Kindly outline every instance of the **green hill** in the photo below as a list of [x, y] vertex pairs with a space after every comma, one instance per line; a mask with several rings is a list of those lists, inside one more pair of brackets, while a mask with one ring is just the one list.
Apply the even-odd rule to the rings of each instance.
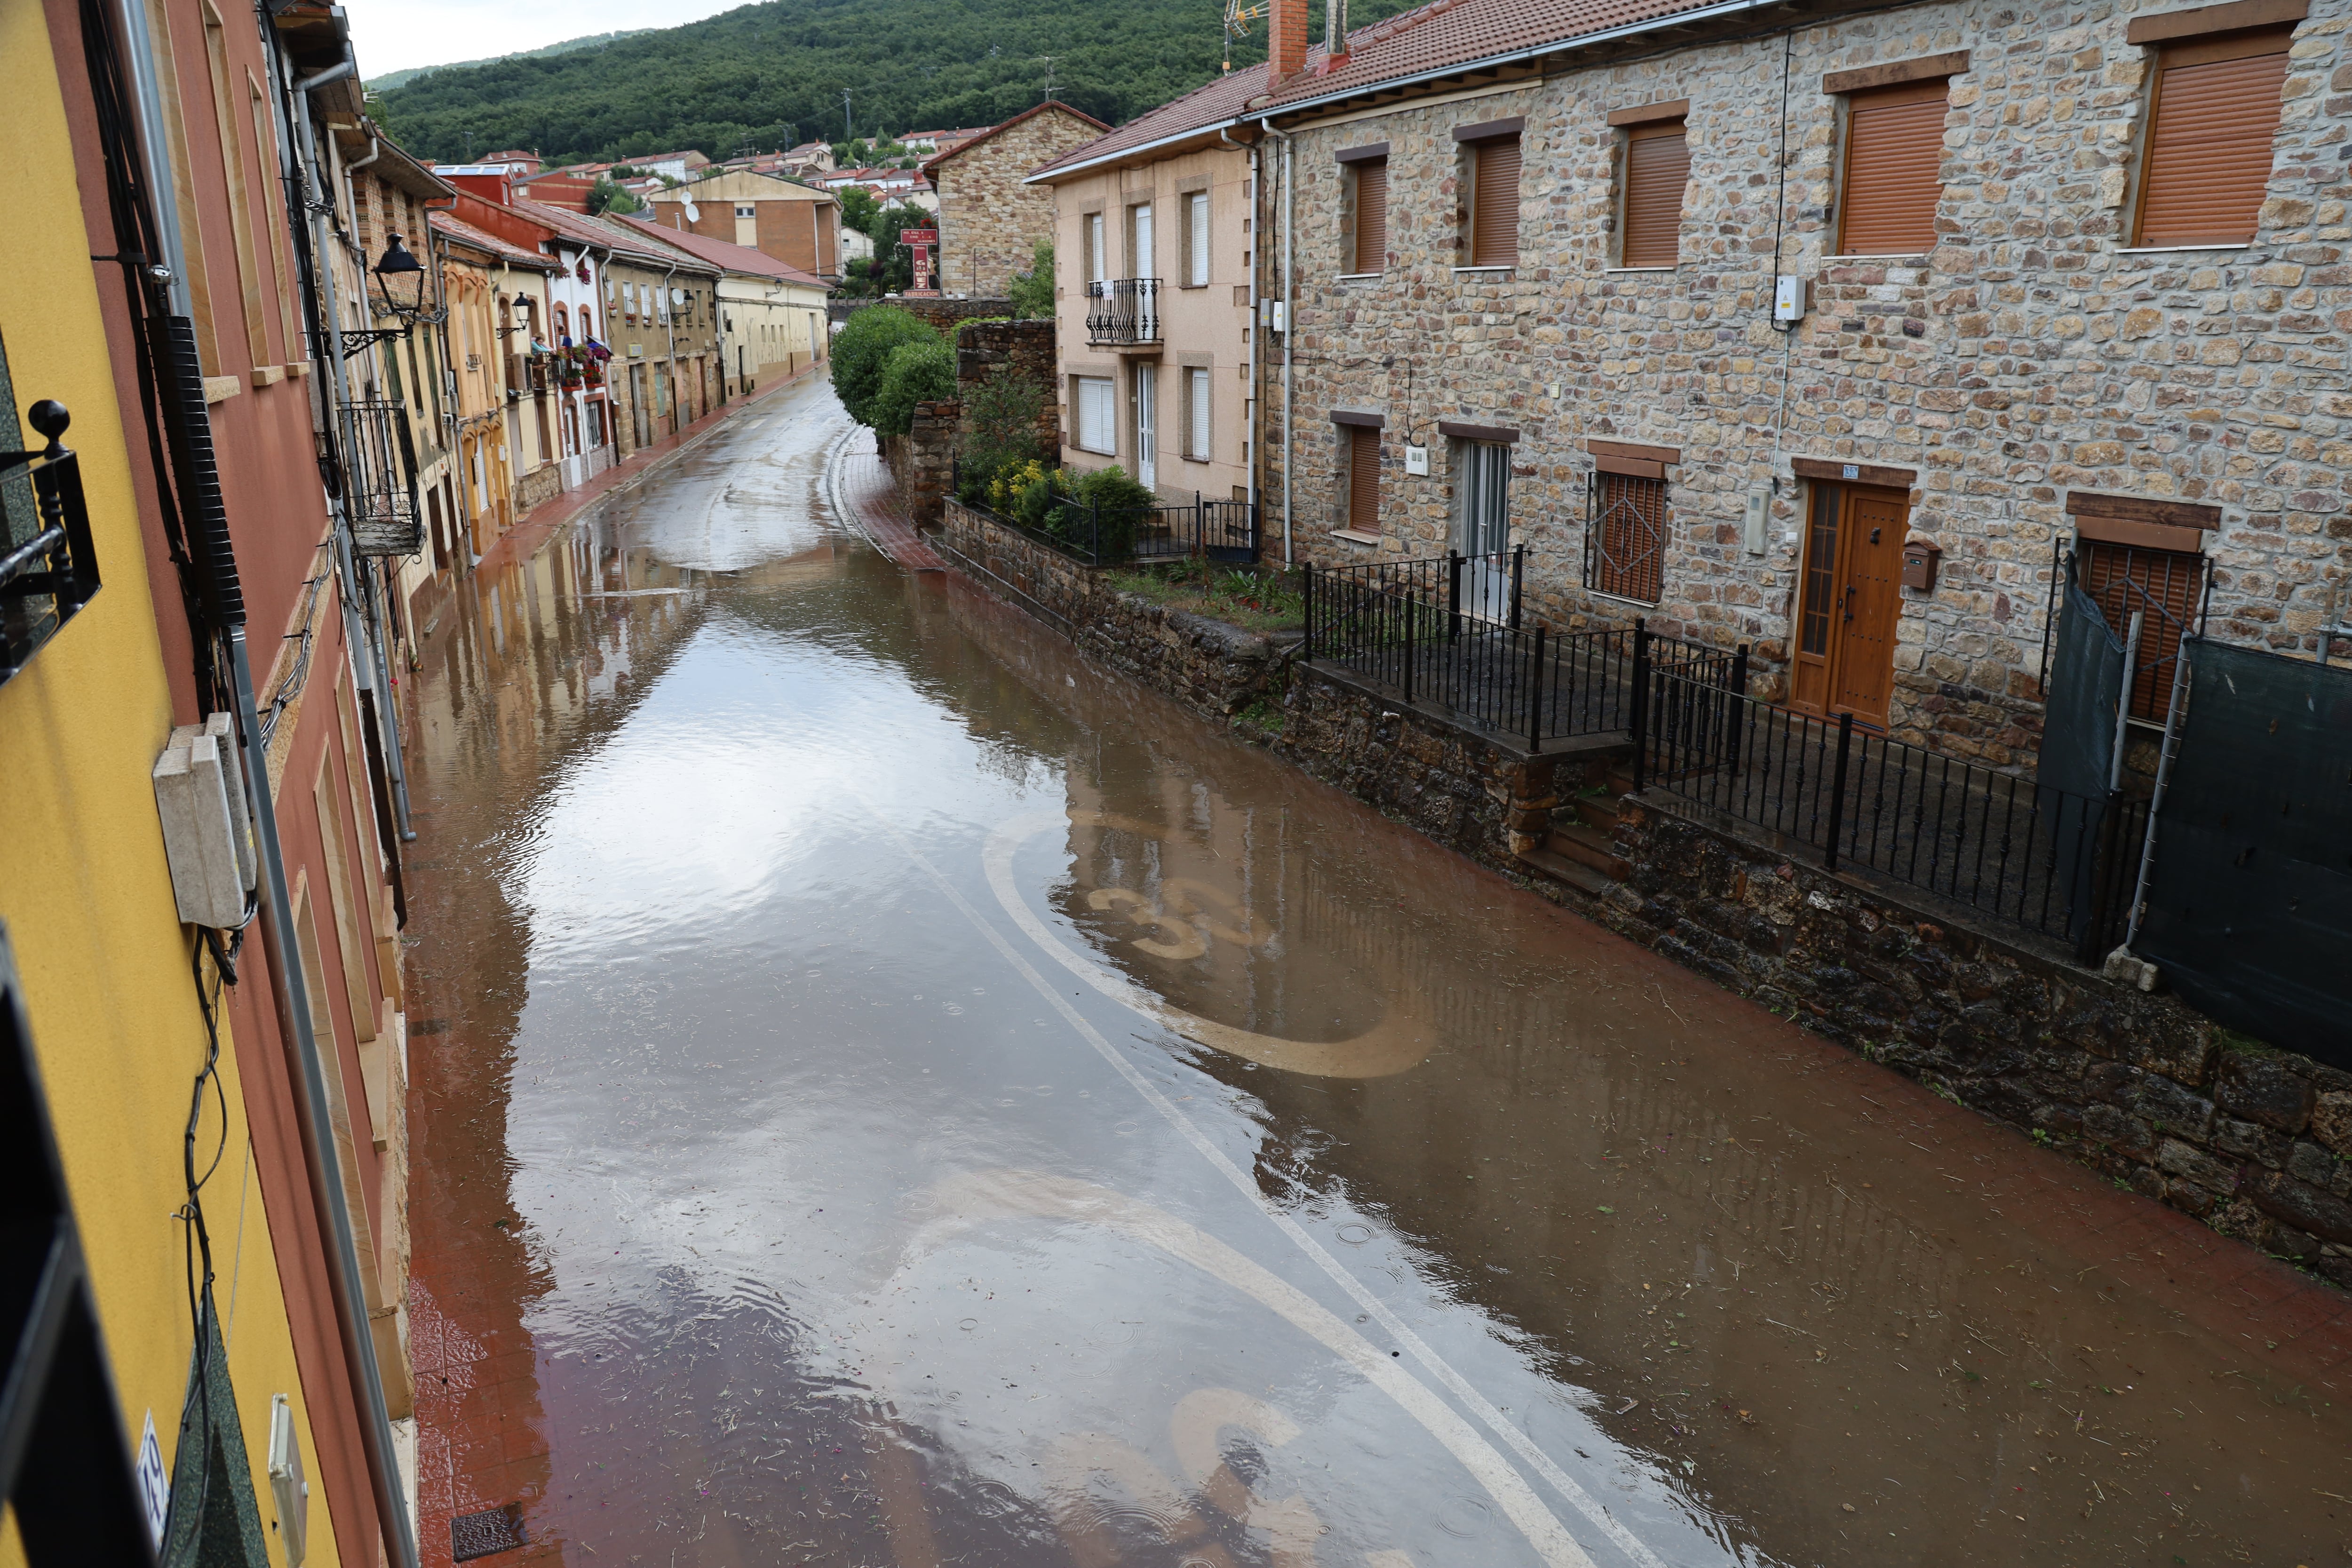
[[[656, 30], [575, 52], [512, 57], [476, 66], [445, 68], [381, 92], [379, 116], [406, 148], [424, 158], [451, 160], [500, 147], [532, 147], [551, 163], [612, 159], [694, 147], [715, 158], [811, 140], [845, 140], [844, 91], [850, 92], [850, 128], [859, 135], [993, 123], [1041, 100], [1050, 78], [1053, 95], [1114, 125], [1204, 83], [1218, 73], [1222, 48], [1222, 0], [772, 0], [674, 28]], [[1357, 27], [1406, 7], [1395, 0], [1357, 0], [1350, 17]], [[1236, 67], [1264, 58], [1265, 21], [1234, 49]], [[1318, 37], [1323, 5], [1309, 5]]]
[[438, 65], [411, 68], [368, 79], [365, 85], [373, 91], [381, 92], [394, 89], [436, 71], [470, 68], [514, 58], [544, 58], [591, 48], [618, 39], [635, 37], [655, 29], [630, 29], [587, 36], [511, 55]]

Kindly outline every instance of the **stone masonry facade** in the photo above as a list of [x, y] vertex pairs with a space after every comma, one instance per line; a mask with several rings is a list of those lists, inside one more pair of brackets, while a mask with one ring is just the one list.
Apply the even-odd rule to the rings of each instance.
[[1054, 238], [1055, 202], [1050, 187], [1024, 185], [1025, 177], [1045, 163], [1101, 134], [1108, 127], [1059, 102], [1049, 102], [924, 165], [939, 194], [939, 288], [952, 296], [999, 297], [1008, 294], [1013, 274], [1030, 269], [1036, 243]]
[[[1440, 420], [1511, 429], [1512, 538], [1528, 546], [1529, 612], [1558, 626], [1630, 622], [1718, 646], [1753, 644], [1759, 696], [1785, 696], [1805, 488], [1792, 458], [1911, 469], [1909, 533], [1942, 545], [1941, 578], [1932, 592], [1903, 590], [1895, 655], [1894, 733], [1999, 765], [2029, 763], [2039, 746], [2041, 662], [2056, 548], [2074, 538], [2067, 498], [2084, 492], [2212, 505], [2210, 631], [2221, 639], [2315, 658], [2328, 624], [2352, 620], [2352, 379], [2351, 58], [2344, 48], [2347, 0], [2317, 0], [2295, 29], [2266, 195], [2252, 245], [2148, 253], [2128, 249], [2156, 49], [2126, 41], [2127, 22], [2161, 5], [1988, 4], [1928, 4], [1586, 68], [1296, 131], [1294, 533], [1300, 553], [1322, 565], [1442, 551], [1455, 542], [1456, 477]], [[1918, 258], [1835, 259], [1842, 100], [1823, 90], [1823, 74], [1953, 53], [1935, 246]], [[1588, 593], [1582, 571], [1593, 440], [1674, 448], [1663, 595], [1651, 606]], [[1623, 141], [1612, 110], [1686, 98], [1690, 173], [1675, 268], [1630, 271], [1614, 267]], [[1517, 267], [1464, 274], [1460, 125], [1524, 116]], [[1381, 544], [1333, 538], [1345, 500], [1335, 408], [1382, 415]], [[1348, 184], [1339, 151], [1388, 142], [1389, 267], [1379, 277], [1349, 279]], [[1771, 320], [1776, 272], [1807, 279], [1809, 313], [1785, 333]], [[1256, 209], [1271, 258], [1282, 215], [1279, 182], [1267, 179]], [[1284, 487], [1278, 416], [1267, 439], [1269, 527]], [[1746, 508], [1759, 491], [1769, 512], [1761, 555], [1747, 552]], [[1281, 353], [1271, 352], [1262, 406], [1277, 410]], [[1406, 442], [1430, 447], [1428, 477], [1405, 474]]]

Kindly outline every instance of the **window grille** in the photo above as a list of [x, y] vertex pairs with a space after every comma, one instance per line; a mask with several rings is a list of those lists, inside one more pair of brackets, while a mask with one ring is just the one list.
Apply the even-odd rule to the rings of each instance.
[[1640, 603], [1654, 604], [1661, 598], [1664, 549], [1667, 533], [1666, 485], [1663, 479], [1597, 471], [1591, 481], [1585, 557], [1585, 586], [1591, 591]]
[[2207, 566], [2201, 554], [2085, 540], [2078, 542], [2077, 580], [2120, 639], [2135, 611], [2145, 613], [2131, 678], [2130, 717], [2161, 724], [2168, 713], [2181, 640], [2200, 629]]

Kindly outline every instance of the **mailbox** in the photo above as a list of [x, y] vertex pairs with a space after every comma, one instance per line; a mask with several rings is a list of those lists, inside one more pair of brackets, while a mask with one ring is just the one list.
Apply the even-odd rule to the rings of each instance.
[[1912, 539], [1906, 543], [1903, 552], [1902, 586], [1929, 593], [1935, 589], [1942, 547], [1928, 540]]

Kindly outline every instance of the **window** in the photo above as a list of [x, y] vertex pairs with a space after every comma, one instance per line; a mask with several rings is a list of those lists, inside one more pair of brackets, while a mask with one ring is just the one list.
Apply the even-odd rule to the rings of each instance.
[[1621, 266], [1626, 268], [1672, 268], [1678, 263], [1680, 226], [1690, 163], [1684, 121], [1677, 120], [1630, 127], [1625, 146]]
[[567, 306], [558, 302], [552, 309], [554, 332], [560, 342], [552, 346], [562, 346], [562, 340], [567, 339], [570, 334], [569, 315]]
[[1359, 274], [1379, 273], [1385, 269], [1387, 245], [1387, 158], [1381, 157], [1354, 164], [1355, 205], [1353, 242], [1350, 271]]
[[593, 318], [588, 307], [580, 307], [578, 319], [581, 341], [584, 342], [593, 338]]
[[2078, 543], [2077, 583], [2096, 604], [2119, 641], [2125, 637], [2133, 613], [2144, 613], [2140, 642], [2136, 649], [2129, 717], [2161, 723], [2167, 715], [2181, 638], [2200, 623], [2206, 563], [2201, 553], [2084, 539]]
[[1139, 204], [1129, 208], [1128, 239], [1129, 247], [1129, 276], [1136, 278], [1154, 277], [1153, 215], [1150, 204]]
[[1352, 531], [1377, 535], [1380, 526], [1381, 429], [1370, 426], [1344, 426], [1348, 486], [1346, 525]]
[[1186, 248], [1187, 263], [1184, 283], [1190, 287], [1206, 287], [1211, 280], [1211, 260], [1210, 195], [1206, 190], [1189, 194], [1185, 198]]
[[1106, 240], [1105, 214], [1094, 211], [1084, 216], [1087, 277], [1090, 282], [1104, 282], [1109, 276]]
[[1517, 259], [1521, 144], [1517, 133], [1486, 137], [1471, 143], [1470, 266], [1476, 268], [1503, 268], [1516, 266]]
[[1926, 252], [1935, 242], [1935, 217], [1940, 199], [1940, 166], [1949, 84], [1941, 78], [1850, 94], [1839, 255], [1915, 255]]
[[1115, 455], [1116, 404], [1113, 381], [1108, 377], [1075, 377], [1076, 421], [1076, 444], [1081, 450], [1106, 455]]
[[1664, 479], [1598, 470], [1593, 476], [1586, 554], [1586, 584], [1592, 592], [1653, 605], [1661, 597], [1666, 521], [1666, 487]]
[[756, 205], [750, 204], [736, 204], [735, 208], [735, 215], [739, 219], [747, 218], [756, 218], [757, 213]]
[[2149, 247], [2243, 244], [2252, 241], [2273, 163], [2273, 143], [2281, 116], [2281, 93], [2287, 68], [2291, 29], [2281, 29], [2193, 41], [2164, 48], [2158, 56], [2135, 244]]
[[1211, 456], [1211, 370], [1203, 367], [1190, 367], [1183, 372], [1186, 397], [1183, 438], [1183, 456], [1197, 461], [1208, 461]]

